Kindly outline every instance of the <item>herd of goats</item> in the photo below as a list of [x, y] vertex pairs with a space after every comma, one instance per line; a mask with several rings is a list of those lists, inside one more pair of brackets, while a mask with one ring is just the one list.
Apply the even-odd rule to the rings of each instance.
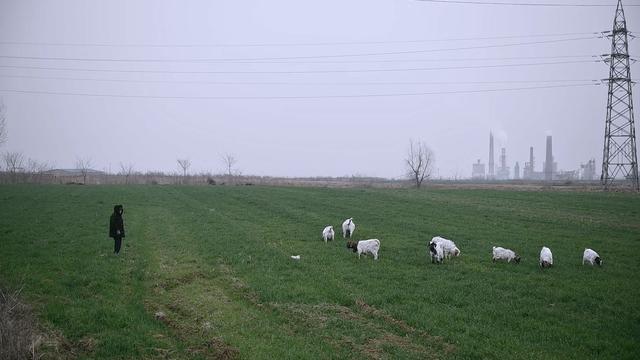
[[[460, 256], [460, 251], [454, 242], [439, 236], [436, 236], [429, 242], [428, 247], [432, 263], [441, 264], [444, 260], [453, 256]], [[358, 253], [359, 259], [362, 254], [371, 254], [377, 261], [380, 247], [380, 239], [370, 239], [368, 240], [353, 241], [349, 240], [346, 247]], [[513, 262], [517, 264], [520, 262], [520, 256], [512, 250], [493, 246], [493, 261], [500, 261]], [[583, 260], [582, 265], [586, 264], [602, 266], [603, 262], [598, 253], [591, 249], [585, 249], [583, 255]], [[540, 252], [539, 263], [539, 267], [545, 268], [553, 266], [553, 256], [551, 250], [547, 247], [543, 246]], [[343, 238], [351, 238], [356, 227], [352, 217], [344, 221], [342, 225]], [[323, 238], [325, 242], [334, 239], [335, 235], [333, 226], [326, 226], [322, 233]], [[292, 258], [299, 259], [299, 256], [292, 256]]]

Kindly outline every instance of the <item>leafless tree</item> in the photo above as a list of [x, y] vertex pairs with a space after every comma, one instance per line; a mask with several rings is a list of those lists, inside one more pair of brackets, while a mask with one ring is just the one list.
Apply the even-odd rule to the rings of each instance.
[[29, 158], [27, 162], [27, 171], [31, 173], [38, 174], [40, 174], [47, 171], [51, 169], [52, 167], [49, 163], [45, 162], [40, 162], [34, 159]]
[[92, 166], [92, 162], [90, 158], [77, 158], [76, 163], [76, 167], [81, 173], [83, 177], [83, 184], [86, 184], [86, 180], [88, 173]]
[[46, 162], [40, 162], [34, 159], [30, 158], [27, 161], [27, 171], [31, 176], [32, 179], [38, 182], [41, 182], [45, 172], [51, 169], [51, 166]]
[[191, 161], [188, 159], [178, 159], [177, 161], [180, 167], [183, 171], [183, 176], [186, 177], [187, 172], [189, 168], [191, 165]]
[[24, 158], [22, 153], [18, 152], [6, 152], [3, 157], [7, 171], [14, 173], [19, 172], [17, 171], [23, 170], [23, 166]]
[[120, 170], [119, 174], [125, 176], [125, 184], [128, 184], [130, 176], [134, 173], [134, 168], [133, 164], [129, 163], [125, 164], [121, 162], [120, 165]]
[[224, 155], [223, 154], [222, 159], [225, 165], [226, 170], [228, 175], [231, 176], [234, 174], [233, 168], [234, 166], [237, 162], [237, 160], [233, 154], [228, 154], [228, 153]]
[[415, 181], [416, 187], [420, 188], [424, 180], [429, 178], [432, 175], [435, 158], [433, 153], [429, 147], [421, 141], [414, 142], [413, 140], [410, 140], [410, 145], [407, 156], [405, 160], [406, 166], [406, 173], [407, 177]]
[[460, 169], [458, 168], [457, 168], [453, 171], [452, 172], [452, 180], [457, 181], [461, 179], [462, 179], [462, 173]]
[[7, 130], [6, 123], [5, 108], [4, 104], [0, 101], [0, 146], [4, 144], [6, 142], [7, 138]]

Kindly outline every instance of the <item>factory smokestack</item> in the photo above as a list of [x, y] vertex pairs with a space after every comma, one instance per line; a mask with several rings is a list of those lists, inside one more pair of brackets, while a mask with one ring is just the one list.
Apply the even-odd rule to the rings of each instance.
[[550, 182], [553, 178], [553, 171], [554, 173], [553, 164], [552, 141], [552, 136], [547, 136], [546, 141], [546, 156], [545, 161], [544, 172], [545, 180]]
[[494, 146], [493, 135], [491, 131], [490, 134], [490, 141], [489, 158], [489, 162], [488, 179], [492, 180], [495, 178], [494, 173]]
[[529, 161], [530, 167], [530, 171], [532, 174], [534, 170], [535, 172], [534, 158], [533, 151], [533, 147], [530, 147], [530, 157]]

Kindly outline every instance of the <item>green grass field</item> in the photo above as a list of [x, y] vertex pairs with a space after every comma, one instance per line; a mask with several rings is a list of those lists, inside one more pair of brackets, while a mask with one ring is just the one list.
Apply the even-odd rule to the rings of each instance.
[[[420, 359], [631, 359], [640, 357], [640, 197], [636, 194], [564, 192], [534, 192], [471, 190], [397, 190], [249, 187], [102, 186], [0, 186], [0, 287], [23, 288], [21, 295], [33, 307], [43, 327], [61, 344], [61, 353], [80, 358], [145, 358], [340, 359], [397, 358]], [[343, 218], [354, 217], [357, 227], [354, 239], [380, 238], [380, 259], [362, 258], [347, 250], [341, 237], [325, 245], [320, 236], [325, 225], [333, 224], [338, 235]], [[426, 244], [436, 234], [455, 240], [463, 255], [440, 266], [429, 263]], [[120, 257], [112, 255], [113, 241], [107, 237], [109, 216], [115, 203], [124, 204], [127, 235]], [[521, 264], [491, 263], [491, 245], [513, 248], [522, 256]], [[581, 266], [583, 248], [592, 247], [605, 259], [603, 268]], [[552, 249], [556, 266], [543, 272], [538, 267], [538, 253], [543, 244]], [[157, 310], [166, 313], [165, 320], [153, 318]], [[301, 261], [291, 260], [290, 255], [301, 255]]]

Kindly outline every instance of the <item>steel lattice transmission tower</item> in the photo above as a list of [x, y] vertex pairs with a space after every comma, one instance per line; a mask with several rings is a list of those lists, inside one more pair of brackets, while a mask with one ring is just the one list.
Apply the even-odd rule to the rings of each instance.
[[634, 189], [640, 190], [640, 185], [638, 175], [638, 167], [632, 95], [632, 84], [630, 70], [630, 60], [628, 50], [628, 32], [622, 2], [618, 0], [612, 33], [608, 36], [612, 39], [611, 52], [605, 60], [610, 66], [608, 82], [608, 96], [601, 181], [606, 190], [622, 177], [626, 181], [630, 182]]

